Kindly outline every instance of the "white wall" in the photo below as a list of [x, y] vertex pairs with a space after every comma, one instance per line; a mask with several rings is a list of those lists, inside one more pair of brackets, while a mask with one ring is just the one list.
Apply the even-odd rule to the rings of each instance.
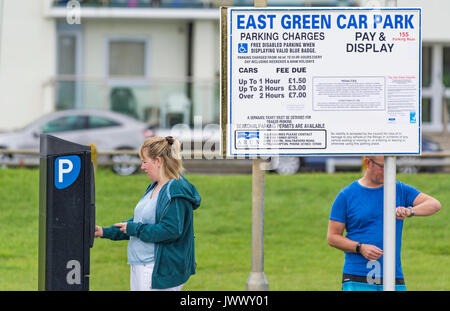
[[[147, 76], [154, 81], [162, 81], [175, 78], [181, 82], [175, 83], [152, 84], [150, 88], [144, 83], [130, 84], [139, 104], [138, 113], [143, 117], [143, 111], [150, 106], [159, 105], [162, 101], [167, 100], [167, 94], [176, 89], [183, 93], [187, 87], [182, 80], [187, 74], [187, 22], [182, 20], [109, 19], [87, 19], [82, 21], [83, 33], [83, 74], [88, 77], [101, 78], [107, 76], [107, 38], [127, 38], [143, 40], [147, 41]], [[92, 80], [84, 84], [84, 106], [89, 107], [109, 109], [109, 94], [111, 85], [107, 80], [101, 81]]]
[[0, 40], [0, 131], [10, 130], [14, 128], [21, 127], [40, 116], [50, 109], [53, 99], [51, 88], [44, 88], [44, 83], [50, 79], [55, 73], [56, 56], [55, 47], [55, 20], [43, 18], [44, 2], [40, 0], [3, 0], [3, 16]]
[[84, 38], [84, 49], [83, 53], [84, 65], [84, 73], [89, 76], [104, 76], [105, 72], [105, 39], [108, 37], [134, 37], [147, 38], [150, 44], [149, 55], [151, 61], [150, 66], [150, 76], [157, 77], [182, 77], [186, 75], [187, 62], [186, 55], [187, 42], [186, 41], [186, 22], [182, 21], [166, 20], [144, 20], [140, 19], [130, 20], [90, 19], [82, 21]]
[[422, 27], [423, 41], [430, 42], [450, 42], [450, 34], [449, 30], [450, 26], [450, 1], [446, 0], [397, 0], [397, 7], [422, 7]]
[[213, 83], [217, 78], [216, 74], [219, 70], [220, 61], [219, 54], [219, 26], [217, 21], [205, 20], [199, 20], [194, 22], [193, 33], [193, 76], [195, 84], [193, 93], [194, 111], [194, 116], [201, 116], [203, 122], [209, 122], [213, 121], [215, 112], [220, 104], [214, 93]]

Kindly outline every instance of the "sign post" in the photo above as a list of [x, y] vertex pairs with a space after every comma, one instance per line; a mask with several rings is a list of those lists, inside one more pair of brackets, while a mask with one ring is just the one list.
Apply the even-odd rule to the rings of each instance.
[[[258, 157], [252, 160], [252, 249], [251, 272], [247, 281], [247, 291], [266, 291], [270, 288], [264, 272], [264, 207], [265, 185], [265, 172], [262, 168], [263, 163], [262, 159]], [[267, 0], [254, 0], [254, 7], [267, 7]]]
[[252, 165], [252, 249], [251, 272], [247, 281], [247, 290], [252, 291], [265, 291], [269, 289], [269, 285], [264, 272], [264, 204], [265, 182], [265, 172], [262, 168], [263, 160], [259, 158], [254, 158]]
[[[327, 156], [352, 156], [377, 155], [386, 157], [385, 175], [386, 203], [386, 238], [394, 242], [393, 251], [390, 242], [385, 245], [386, 270], [389, 275], [395, 269], [395, 156], [402, 155], [415, 156], [421, 153], [421, 8], [323, 8], [231, 7], [221, 9], [221, 25], [222, 62], [221, 71], [221, 146], [223, 154], [228, 157]], [[386, 282], [391, 282], [388, 275]]]
[[[395, 291], [396, 259], [396, 156], [385, 156], [384, 179], [384, 196], [383, 219], [383, 291]], [[386, 6], [390, 6], [397, 7], [397, 0], [386, 0]]]
[[395, 265], [396, 249], [396, 158], [393, 156], [386, 156], [384, 164], [384, 199], [383, 222], [383, 291], [395, 291], [395, 272], [396, 263]]

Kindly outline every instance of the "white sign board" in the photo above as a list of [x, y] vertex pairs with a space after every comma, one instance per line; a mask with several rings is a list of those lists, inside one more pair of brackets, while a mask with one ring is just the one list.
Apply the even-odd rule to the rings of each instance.
[[363, 155], [371, 154], [394, 155], [417, 155], [421, 153], [421, 10], [417, 8], [244, 8], [226, 8], [226, 15], [222, 14], [222, 28], [227, 30], [222, 32], [223, 54], [226, 50], [226, 80], [222, 78], [222, 101], [222, 111], [223, 143], [227, 156], [246, 155]]

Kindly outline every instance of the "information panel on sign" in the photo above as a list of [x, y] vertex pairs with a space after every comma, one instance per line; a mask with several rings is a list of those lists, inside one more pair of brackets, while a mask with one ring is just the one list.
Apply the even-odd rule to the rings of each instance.
[[228, 156], [241, 155], [354, 155], [378, 154], [391, 155], [419, 155], [421, 151], [421, 10], [417, 8], [244, 8], [222, 8], [222, 134], [222, 147]]

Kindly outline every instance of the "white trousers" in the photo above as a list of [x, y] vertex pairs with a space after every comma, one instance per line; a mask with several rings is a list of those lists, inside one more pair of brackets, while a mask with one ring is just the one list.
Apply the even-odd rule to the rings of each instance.
[[133, 291], [181, 291], [184, 284], [175, 287], [164, 289], [152, 289], [152, 276], [154, 264], [146, 264], [142, 265], [136, 264], [130, 264], [130, 290]]

